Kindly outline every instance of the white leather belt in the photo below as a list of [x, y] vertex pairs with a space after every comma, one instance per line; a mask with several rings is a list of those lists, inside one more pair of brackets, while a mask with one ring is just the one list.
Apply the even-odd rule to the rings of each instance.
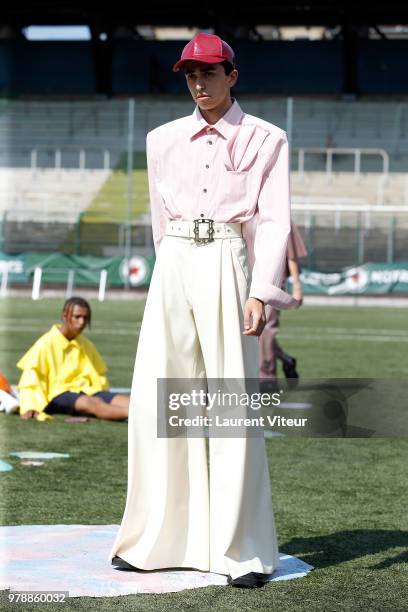
[[171, 236], [179, 236], [194, 239], [197, 244], [206, 244], [216, 239], [220, 239], [242, 237], [242, 223], [218, 223], [210, 219], [204, 219], [200, 218], [193, 221], [184, 221], [172, 220], [168, 221], [165, 234]]

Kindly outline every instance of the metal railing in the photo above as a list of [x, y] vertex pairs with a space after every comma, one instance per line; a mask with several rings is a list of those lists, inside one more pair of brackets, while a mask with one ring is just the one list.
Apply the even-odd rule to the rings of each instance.
[[326, 156], [325, 171], [329, 178], [333, 172], [333, 156], [338, 155], [350, 155], [354, 156], [354, 174], [357, 179], [361, 173], [361, 155], [367, 155], [372, 156], [374, 155], [382, 157], [382, 170], [383, 174], [388, 175], [389, 171], [389, 155], [384, 149], [374, 148], [339, 148], [311, 147], [294, 149], [298, 156], [298, 172], [303, 175], [305, 171], [305, 154], [316, 154], [320, 155], [324, 154]]
[[54, 155], [54, 169], [61, 170], [62, 151], [66, 150], [71, 151], [78, 151], [78, 169], [82, 170], [86, 170], [86, 152], [90, 150], [99, 151], [102, 153], [103, 165], [103, 170], [110, 170], [111, 156], [109, 149], [98, 146], [87, 146], [87, 147], [75, 145], [65, 145], [57, 147], [43, 145], [43, 146], [32, 148], [30, 155], [30, 167], [32, 171], [38, 169], [38, 153], [41, 151], [52, 151]]
[[[53, 272], [62, 273], [60, 272], [67, 273], [67, 277], [65, 293], [66, 299], [72, 297], [74, 290], [74, 286], [76, 269], [54, 268], [47, 268], [47, 273]], [[36, 267], [33, 272], [31, 294], [32, 300], [39, 300], [41, 297], [43, 270], [41, 267]], [[98, 290], [98, 301], [104, 301], [106, 296], [108, 272], [105, 268], [100, 271]], [[0, 268], [1, 279], [0, 284], [0, 297], [7, 297], [9, 285], [9, 271], [7, 267]]]
[[[67, 281], [65, 295], [66, 299], [70, 298], [73, 294], [76, 269], [47, 268], [47, 273], [52, 272], [67, 272]], [[34, 270], [32, 286], [32, 300], [37, 300], [41, 298], [41, 292], [43, 269], [37, 266]], [[100, 272], [98, 292], [98, 301], [104, 301], [106, 294], [108, 273], [106, 269], [102, 269]]]
[[[110, 223], [87, 220], [78, 216], [76, 223], [58, 222], [50, 226], [37, 220], [28, 222], [19, 228], [18, 221], [11, 221], [6, 217], [0, 225], [0, 251], [10, 255], [28, 252], [48, 253], [53, 252], [75, 255], [92, 255], [105, 257], [126, 256], [130, 244], [131, 253], [150, 257], [154, 253], [151, 227], [145, 219], [129, 224], [120, 220], [112, 219]], [[310, 201], [306, 204], [296, 203], [292, 205], [292, 217], [297, 224], [306, 229], [310, 228], [310, 249], [313, 245], [312, 233], [333, 230], [335, 233], [343, 229], [348, 231], [346, 241], [354, 240], [353, 230], [357, 234], [360, 229], [373, 231], [370, 244], [374, 248], [376, 239], [379, 246], [384, 240], [385, 233], [396, 231], [395, 248], [389, 242], [387, 260], [408, 260], [408, 207], [388, 205], [381, 206], [358, 203], [339, 202], [328, 205], [321, 202]], [[344, 258], [350, 265], [356, 263], [351, 253], [347, 254], [347, 244], [342, 244]], [[336, 247], [329, 240], [326, 245], [327, 252], [320, 254], [326, 258]]]
[[93, 212], [90, 220], [84, 213], [73, 210], [62, 211], [54, 216], [42, 215], [35, 209], [25, 211], [25, 217], [20, 216], [20, 211], [6, 211], [0, 215], [0, 250], [7, 253], [42, 252], [59, 252], [68, 254], [109, 256], [119, 255], [123, 256], [131, 249], [135, 252], [151, 255], [154, 251], [152, 236], [151, 222], [142, 215], [130, 223], [119, 218], [107, 219], [103, 213]]

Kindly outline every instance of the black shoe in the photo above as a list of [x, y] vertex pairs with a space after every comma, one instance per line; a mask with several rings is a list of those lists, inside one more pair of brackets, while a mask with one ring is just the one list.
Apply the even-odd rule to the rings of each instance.
[[117, 556], [116, 556], [112, 559], [111, 563], [115, 568], [115, 569], [131, 571], [137, 571], [137, 568], [136, 568], [125, 561], [121, 558]]
[[233, 579], [229, 575], [227, 580], [228, 584], [235, 587], [248, 588], [255, 588], [263, 586], [270, 581], [270, 575], [256, 572], [252, 572]]
[[296, 369], [296, 359], [292, 357], [288, 356], [283, 361], [282, 365], [285, 376], [288, 380], [289, 387], [296, 387], [298, 383], [299, 375]]

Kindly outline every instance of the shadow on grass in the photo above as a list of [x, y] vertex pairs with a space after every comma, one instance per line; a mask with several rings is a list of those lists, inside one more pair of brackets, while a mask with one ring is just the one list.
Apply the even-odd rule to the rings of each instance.
[[405, 547], [406, 550], [382, 561], [375, 565], [370, 565], [370, 569], [384, 569], [398, 563], [408, 562], [408, 531], [395, 530], [363, 529], [358, 529], [306, 538], [295, 538], [281, 544], [280, 549], [290, 555], [299, 556], [306, 562], [317, 568], [323, 568], [328, 567], [359, 558], [386, 552], [393, 548]]

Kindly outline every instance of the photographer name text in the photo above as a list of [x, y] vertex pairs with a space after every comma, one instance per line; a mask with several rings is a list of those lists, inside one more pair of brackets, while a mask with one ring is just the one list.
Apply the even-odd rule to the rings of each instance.
[[222, 417], [219, 415], [212, 417], [200, 415], [193, 417], [181, 417], [177, 415], [171, 415], [168, 420], [170, 426], [175, 427], [263, 427], [267, 425], [271, 427], [304, 427], [309, 418], [290, 418], [276, 415], [272, 416], [267, 415], [266, 420], [264, 416], [252, 417]]

